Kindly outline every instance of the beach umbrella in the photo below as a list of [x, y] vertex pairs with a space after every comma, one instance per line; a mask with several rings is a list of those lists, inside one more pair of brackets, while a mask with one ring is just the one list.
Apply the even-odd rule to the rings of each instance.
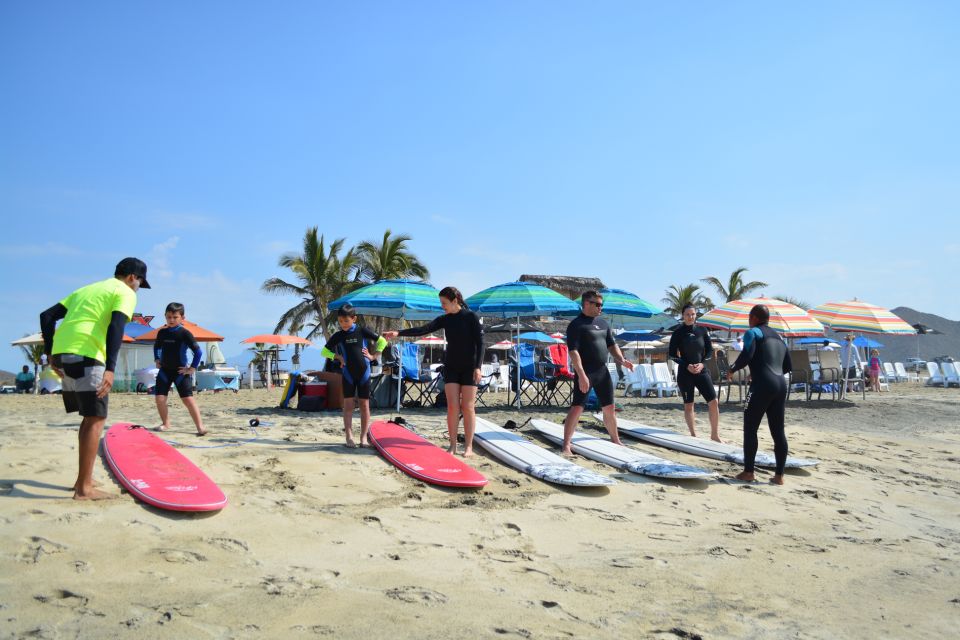
[[804, 310], [792, 304], [776, 299], [764, 297], [757, 297], [726, 302], [700, 317], [696, 322], [706, 327], [734, 332], [745, 332], [749, 330], [749, 313], [754, 306], [760, 304], [766, 305], [770, 312], [769, 326], [782, 336], [788, 338], [814, 336], [823, 336], [825, 327]]
[[[810, 314], [835, 331], [844, 332], [903, 335], [914, 335], [916, 330], [892, 312], [881, 307], [854, 299], [850, 301], [825, 303], [810, 310]], [[846, 373], [840, 393], [845, 393], [849, 374], [849, 349], [847, 355], [847, 362], [842, 363]], [[865, 384], [862, 396], [865, 400]]]
[[383, 280], [360, 288], [331, 302], [327, 307], [333, 311], [339, 310], [344, 304], [350, 303], [359, 314], [407, 320], [430, 320], [444, 312], [438, 298], [440, 292], [429, 283], [405, 279]]
[[[574, 316], [580, 313], [580, 306], [568, 298], [546, 287], [532, 283], [517, 281], [498, 285], [488, 288], [469, 297], [466, 301], [470, 309], [479, 315], [515, 319], [519, 325], [520, 317], [553, 316]], [[519, 408], [520, 368], [517, 365], [517, 402]]]
[[622, 331], [614, 337], [618, 340], [629, 341], [658, 341], [663, 336], [660, 333], [651, 331]]
[[917, 331], [917, 360], [920, 361], [920, 335], [942, 335], [942, 332], [920, 323], [910, 325]]
[[[219, 342], [224, 340], [224, 337], [206, 329], [188, 320], [184, 320], [182, 324], [184, 328], [188, 329], [198, 342]], [[151, 330], [137, 337], [137, 342], [155, 342], [159, 329], [164, 327], [160, 327]]]
[[309, 340], [295, 335], [269, 334], [259, 334], [242, 340], [240, 344], [271, 344], [283, 346], [294, 344], [310, 345], [313, 343]]
[[505, 340], [493, 344], [486, 348], [489, 350], [509, 350], [514, 347], [514, 343], [509, 340]]
[[518, 335], [518, 340], [522, 341], [549, 344], [556, 344], [562, 340], [545, 333], [537, 331], [538, 332], [526, 332]]
[[603, 309], [602, 316], [609, 321], [611, 325], [621, 329], [638, 330], [652, 330], [661, 329], [675, 323], [675, 318], [664, 313], [662, 309], [631, 292], [619, 289], [604, 288], [597, 291], [603, 299]]
[[840, 302], [829, 302], [811, 309], [809, 314], [834, 331], [848, 331], [860, 333], [878, 333], [900, 335], [914, 335], [916, 330], [896, 315], [884, 308], [854, 299], [850, 301]]
[[414, 344], [429, 347], [428, 354], [429, 352], [429, 361], [432, 365], [432, 357], [433, 347], [438, 346], [444, 346], [447, 344], [445, 339], [435, 336], [426, 336], [415, 341]]
[[550, 337], [554, 338], [556, 340], [561, 341], [565, 341], [566, 339], [566, 334], [563, 332], [558, 332], [560, 331], [550, 334]]
[[[331, 302], [328, 306], [329, 310], [337, 311], [345, 304], [351, 304], [359, 314], [405, 320], [430, 320], [444, 313], [438, 297], [440, 292], [429, 283], [407, 279], [382, 280], [363, 287]], [[398, 379], [397, 410], [400, 410], [402, 391], [402, 366], [398, 366]]]

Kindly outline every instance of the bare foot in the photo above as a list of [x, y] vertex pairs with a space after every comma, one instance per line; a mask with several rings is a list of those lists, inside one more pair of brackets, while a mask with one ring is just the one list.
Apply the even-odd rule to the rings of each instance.
[[473, 457], [473, 453], [472, 449], [466, 449], [464, 452], [463, 457], [466, 458]]
[[748, 472], [744, 471], [736, 475], [735, 479], [746, 482], [751, 482], [755, 481], [755, 474], [752, 472]]
[[691, 430], [690, 432], [690, 436], [696, 438], [697, 436], [696, 432]]
[[712, 441], [719, 443], [723, 443], [722, 439], [717, 434], [716, 436], [712, 435], [711, 438]]
[[73, 500], [103, 500], [116, 499], [116, 495], [107, 493], [96, 489], [91, 488], [91, 489], [82, 493], [78, 491], [74, 493]]
[[619, 439], [614, 439], [610, 441], [613, 442], [615, 444], [622, 446], [624, 446], [621, 440]]
[[777, 485], [783, 485], [784, 483], [784, 479], [782, 474], [776, 474], [770, 479], [770, 483]]
[[357, 446], [354, 440], [349, 438], [348, 438], [345, 443], [348, 448], [357, 448]]
[[[102, 483], [98, 481], [94, 480], [91, 483], [93, 487], [98, 487], [102, 486]], [[79, 489], [79, 483], [75, 483], [75, 485], [71, 488], [73, 489], [75, 493], [77, 493]]]
[[169, 431], [170, 427], [166, 425], [162, 425], [155, 427], [154, 431], [160, 432], [164, 432]]
[[452, 455], [456, 455], [457, 453], [457, 449], [456, 444], [452, 446], [448, 447], [448, 453]]
[[207, 435], [208, 431], [207, 430], [197, 431], [197, 436], [201, 437]]

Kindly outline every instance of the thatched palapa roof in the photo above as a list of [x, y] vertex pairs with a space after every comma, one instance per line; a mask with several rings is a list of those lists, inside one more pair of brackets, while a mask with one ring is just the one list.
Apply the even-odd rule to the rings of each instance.
[[580, 297], [583, 292], [589, 290], [598, 290], [606, 287], [599, 278], [591, 277], [562, 276], [554, 275], [529, 275], [525, 274], [520, 276], [519, 281], [524, 282], [531, 282], [549, 288], [562, 294], [572, 299], [576, 299]]

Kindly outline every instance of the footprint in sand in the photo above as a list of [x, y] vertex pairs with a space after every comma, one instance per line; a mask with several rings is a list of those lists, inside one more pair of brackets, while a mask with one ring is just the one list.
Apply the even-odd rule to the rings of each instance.
[[204, 540], [209, 544], [225, 550], [239, 553], [244, 552], [249, 552], [249, 547], [245, 542], [233, 538], [221, 537], [215, 537]]
[[448, 597], [441, 593], [427, 588], [415, 586], [402, 586], [386, 590], [385, 595], [390, 598], [396, 600], [406, 603], [423, 605], [428, 606], [436, 606], [446, 604]]
[[202, 554], [186, 550], [163, 548], [153, 550], [168, 562], [186, 564], [207, 561], [207, 558]]
[[17, 560], [25, 563], [34, 564], [38, 563], [43, 556], [61, 553], [68, 548], [66, 545], [60, 544], [39, 536], [31, 536], [25, 542], [17, 556]]
[[124, 523], [124, 526], [131, 527], [143, 527], [147, 528], [156, 533], [161, 533], [161, 528], [156, 525], [135, 519]]

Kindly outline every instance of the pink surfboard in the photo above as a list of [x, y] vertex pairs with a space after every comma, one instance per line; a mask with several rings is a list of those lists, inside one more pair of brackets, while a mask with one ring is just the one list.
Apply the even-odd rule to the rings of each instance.
[[402, 471], [415, 478], [433, 484], [452, 487], [484, 487], [487, 483], [487, 479], [477, 471], [446, 451], [400, 425], [390, 422], [375, 422], [370, 427], [369, 435], [373, 443], [384, 457]]
[[125, 423], [115, 423], [108, 429], [103, 441], [104, 458], [122, 486], [141, 501], [159, 508], [178, 511], [213, 511], [222, 509], [227, 503], [227, 498], [218, 486], [201, 470], [172, 446], [142, 426]]

